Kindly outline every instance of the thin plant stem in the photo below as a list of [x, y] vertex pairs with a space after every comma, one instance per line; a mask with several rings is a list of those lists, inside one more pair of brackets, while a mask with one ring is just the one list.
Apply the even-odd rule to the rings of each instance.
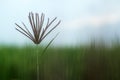
[[39, 53], [38, 49], [39, 51], [38, 47], [39, 48], [37, 44], [36, 45], [36, 63], [37, 61], [36, 66], [37, 72], [36, 70], [37, 74], [37, 80], [39, 80]]
[[57, 33], [47, 45], [44, 49], [41, 55], [39, 56], [41, 56], [45, 53], [47, 49], [51, 44], [58, 35], [60, 33]]

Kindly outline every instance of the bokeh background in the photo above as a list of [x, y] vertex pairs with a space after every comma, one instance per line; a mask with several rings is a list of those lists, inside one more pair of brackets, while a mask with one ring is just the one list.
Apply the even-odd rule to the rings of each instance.
[[[120, 0], [0, 0], [0, 80], [36, 80], [37, 75], [36, 64], [36, 50], [38, 50], [39, 56], [39, 68], [40, 68], [39, 72], [40, 80], [120, 80], [120, 23]], [[22, 26], [22, 22], [24, 22], [30, 30], [30, 25], [28, 19], [28, 15], [31, 11], [34, 13], [40, 13], [38, 14], [45, 13], [45, 23], [46, 23], [48, 16], [51, 20], [55, 17], [57, 17], [57, 20], [61, 20], [61, 23], [38, 47], [37, 49], [33, 42], [17, 31], [15, 29], [16, 25], [14, 24], [16, 23]], [[45, 53], [41, 55], [44, 50], [46, 46], [49, 42], [59, 31], [61, 33], [57, 37], [47, 49]]]

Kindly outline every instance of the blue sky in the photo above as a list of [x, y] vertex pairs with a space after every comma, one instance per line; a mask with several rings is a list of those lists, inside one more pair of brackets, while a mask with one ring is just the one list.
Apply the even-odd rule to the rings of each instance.
[[[60, 32], [59, 36], [58, 36], [54, 42], [54, 44], [74, 45], [80, 43], [85, 43], [91, 40], [92, 36], [93, 37], [97, 38], [107, 36], [110, 34], [119, 33], [120, 30], [118, 30], [119, 28], [114, 27], [115, 25], [118, 26], [120, 21], [120, 0], [1, 0], [0, 7], [0, 31], [0, 43], [13, 44], [17, 44], [32, 43], [28, 39], [16, 31], [15, 28], [16, 27], [14, 23], [22, 24], [21, 23], [21, 21], [25, 23], [30, 27], [28, 21], [28, 14], [30, 11], [35, 12], [37, 12], [41, 14], [42, 12], [45, 13], [46, 17], [46, 21], [48, 17], [51, 18], [58, 17], [58, 20], [62, 20], [62, 21], [58, 28], [53, 32], [50, 35], [46, 40], [46, 42], [50, 40], [55, 34], [56, 32]], [[110, 25], [110, 29], [107, 28], [109, 28], [108, 25]], [[107, 31], [109, 34], [106, 34]]]

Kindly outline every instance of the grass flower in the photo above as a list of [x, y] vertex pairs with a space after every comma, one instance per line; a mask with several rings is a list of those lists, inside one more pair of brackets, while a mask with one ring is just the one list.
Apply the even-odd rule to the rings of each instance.
[[54, 21], [58, 18], [56, 17], [52, 20], [50, 21], [49, 17], [46, 25], [45, 28], [43, 27], [45, 16], [42, 12], [41, 16], [40, 18], [38, 13], [32, 14], [34, 13], [30, 12], [28, 17], [30, 25], [31, 25], [32, 31], [34, 33], [31, 33], [23, 22], [22, 23], [24, 27], [23, 29], [20, 25], [19, 25], [16, 23], [15, 23], [17, 27], [16, 30], [18, 31], [27, 37], [31, 40], [36, 44], [40, 44], [48, 34], [52, 32], [60, 23], [62, 21], [60, 21], [48, 31], [47, 32], [48, 28], [50, 28], [50, 27], [53, 22], [56, 22]]
[[[30, 12], [28, 17], [30, 25], [31, 25], [32, 32], [29, 30], [23, 22], [22, 23], [24, 27], [23, 29], [20, 25], [19, 26], [16, 22], [15, 24], [17, 27], [15, 29], [27, 37], [34, 42], [34, 44], [38, 45], [39, 44], [44, 40], [47, 35], [48, 37], [48, 33], [49, 34], [59, 25], [61, 21], [59, 21], [55, 24], [57, 25], [54, 25], [50, 30], [50, 26], [54, 23], [57, 18], [56, 16], [53, 20], [49, 21], [51, 20], [48, 18], [47, 23], [45, 26], [46, 27], [43, 27], [45, 16], [42, 12], [41, 16], [40, 18], [38, 13], [32, 14], [34, 13]], [[39, 55], [38, 50], [38, 46], [36, 49], [36, 59], [37, 63], [36, 61], [37, 69], [37, 80], [39, 80], [39, 57], [38, 53]], [[48, 44], [41, 55], [44, 53], [45, 53], [46, 50], [52, 42], [55, 38], [56, 38], [57, 34]]]

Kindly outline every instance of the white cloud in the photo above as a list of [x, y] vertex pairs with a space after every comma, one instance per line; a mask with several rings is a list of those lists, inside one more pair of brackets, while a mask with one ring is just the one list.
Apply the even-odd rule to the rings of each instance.
[[113, 24], [119, 21], [120, 21], [120, 17], [119, 13], [108, 13], [110, 14], [98, 15], [92, 16], [88, 16], [76, 19], [68, 21], [64, 23], [64, 25], [67, 29], [68, 27], [71, 28], [80, 28], [86, 26], [98, 27], [102, 27], [102, 25], [107, 24]]

